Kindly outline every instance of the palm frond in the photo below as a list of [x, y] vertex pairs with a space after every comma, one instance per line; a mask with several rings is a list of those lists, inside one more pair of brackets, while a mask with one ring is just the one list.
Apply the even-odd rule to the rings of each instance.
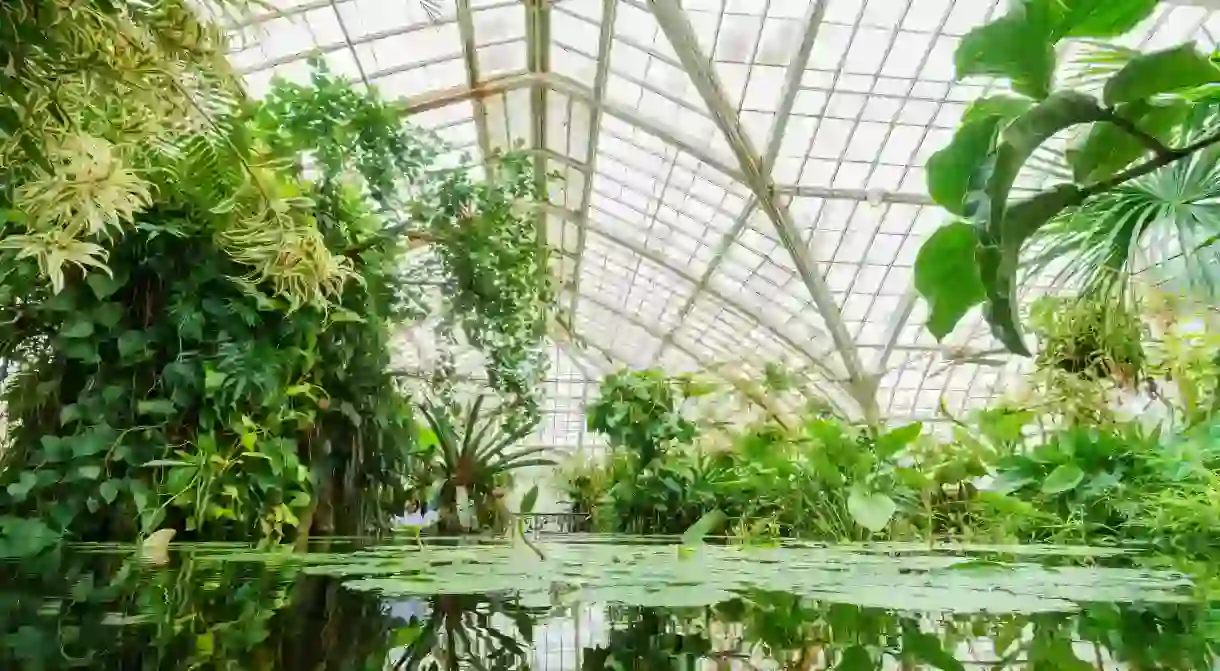
[[506, 433], [498, 433], [495, 440], [488, 441], [477, 450], [476, 455], [476, 460], [489, 462], [498, 457], [504, 450], [520, 441], [526, 437], [531, 433], [532, 429], [529, 426], [516, 429]]
[[1101, 88], [1105, 81], [1141, 52], [1137, 50], [1115, 44], [1093, 40], [1082, 40], [1076, 45], [1079, 51], [1069, 59], [1062, 73], [1063, 82], [1066, 87], [1088, 90], [1096, 90]]
[[[1215, 244], [1220, 238], [1220, 149], [1212, 147], [1093, 198], [1054, 219], [1031, 239], [1030, 247], [1035, 250], [1025, 265], [1028, 273], [1043, 273], [1058, 263], [1066, 263], [1054, 282], [1074, 285], [1082, 293], [1124, 297], [1135, 277], [1179, 290], [1214, 296], [1220, 288], [1220, 248]], [[1216, 129], [1219, 107], [1207, 105], [1190, 121], [1178, 142], [1186, 143]]]
[[[505, 454], [501, 453], [496, 455], [496, 457], [486, 460], [488, 465], [498, 470], [506, 470], [518, 467], [517, 465], [521, 460], [551, 451], [552, 448], [544, 446], [538, 447], [526, 448]], [[555, 463], [552, 459], [550, 463]]]
[[419, 0], [421, 7], [428, 16], [431, 21], [437, 22], [441, 19], [443, 12], [443, 0]]
[[462, 436], [462, 441], [461, 452], [464, 454], [471, 450], [473, 446], [479, 444], [476, 442], [472, 443], [472, 436], [475, 427], [480, 417], [482, 407], [487, 395], [479, 395], [466, 411], [467, 416]]

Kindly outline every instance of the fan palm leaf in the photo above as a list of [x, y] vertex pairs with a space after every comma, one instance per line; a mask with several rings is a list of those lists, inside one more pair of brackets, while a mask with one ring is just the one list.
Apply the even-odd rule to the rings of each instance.
[[[1075, 286], [1084, 294], [1125, 295], [1134, 276], [1179, 291], [1215, 295], [1220, 282], [1220, 250], [1215, 244], [1220, 238], [1220, 149], [1213, 146], [1151, 173], [1093, 197], [1080, 206], [1064, 213], [1037, 232], [1030, 244], [1035, 251], [1026, 268], [1037, 274], [1059, 264], [1065, 264], [1054, 280]], [[1193, 116], [1178, 141], [1183, 145], [1214, 131], [1220, 106], [1206, 105]]]

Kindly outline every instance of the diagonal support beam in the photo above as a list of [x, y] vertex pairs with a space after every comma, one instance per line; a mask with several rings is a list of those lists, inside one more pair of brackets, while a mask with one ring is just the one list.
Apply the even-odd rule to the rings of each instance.
[[745, 182], [758, 200], [759, 206], [774, 224], [781, 243], [788, 251], [799, 276], [809, 292], [828, 329], [849, 376], [849, 388], [868, 421], [875, 424], [880, 419], [876, 398], [861, 363], [854, 341], [848, 332], [838, 307], [818, 265], [814, 260], [792, 221], [786, 206], [777, 199], [775, 184], [764, 170], [762, 158], [753, 148], [736, 112], [730, 104], [709, 59], [702, 54], [695, 34], [683, 9], [676, 0], [649, 0], [649, 4], [660, 26], [736, 157]]
[[[602, 21], [600, 26], [597, 68], [595, 75], [591, 103], [587, 105], [589, 112], [588, 143], [585, 155], [586, 164], [589, 169], [583, 176], [583, 182], [579, 213], [579, 222], [583, 223], [588, 221], [594, 176], [596, 171], [602, 111], [609, 71], [609, 65], [617, 5], [617, 0], [602, 0]], [[569, 319], [575, 318], [580, 295], [579, 288], [581, 278], [580, 267], [583, 258], [586, 239], [586, 227], [580, 224], [577, 228], [577, 248], [572, 283], [572, 296], [568, 308]]]
[[[828, 381], [842, 386], [845, 382], [845, 373], [837, 368], [833, 359], [824, 360], [799, 344], [780, 329], [772, 325], [762, 316], [749, 307], [709, 286], [704, 288], [706, 292], [759, 327], [771, 333], [777, 340], [805, 358], [811, 367], [821, 372]], [[575, 214], [560, 208], [550, 208], [551, 212], [557, 216], [564, 217], [576, 225], [585, 227], [591, 232], [668, 271], [685, 281], [696, 284], [698, 279], [688, 273], [684, 269], [677, 267], [660, 255], [632, 241], [622, 238], [590, 221], [579, 222]]]
[[[724, 362], [712, 360], [681, 345], [673, 346], [689, 357], [704, 370], [720, 378], [737, 389], [740, 383], [724, 373]], [[604, 310], [622, 318], [652, 337], [659, 340], [664, 335], [657, 331], [653, 325], [646, 323], [633, 315], [623, 313], [617, 308], [607, 304], [594, 296], [586, 296], [584, 299]], [[565, 330], [568, 335], [578, 342], [591, 346], [609, 360], [622, 362], [621, 358], [607, 348], [592, 343], [587, 339], [577, 334], [573, 324], [568, 324]], [[842, 412], [834, 397], [817, 388], [816, 381], [810, 380], [811, 384], [825, 399]]]
[[879, 357], [874, 374], [878, 380], [884, 375], [890, 358], [897, 345], [898, 340], [915, 306], [919, 294], [912, 288], [908, 288], [901, 298], [897, 309], [887, 327], [887, 333], [884, 347]]
[[675, 0], [649, 0], [648, 4], [666, 37], [711, 113], [712, 118], [723, 134], [745, 176], [745, 182], [776, 229], [780, 242], [792, 257], [793, 264], [831, 333], [831, 337], [848, 373], [849, 388], [868, 422], [874, 423], [880, 420], [876, 394], [872, 394], [854, 341], [849, 333], [825, 279], [793, 223], [787, 207], [776, 196], [775, 184], [763, 170], [763, 161], [753, 146], [736, 112], [730, 104], [718, 77], [699, 47], [698, 40], [682, 6]]
[[[551, 0], [526, 0], [524, 4], [526, 16], [527, 69], [536, 77], [549, 71]], [[546, 155], [548, 118], [547, 89], [539, 77], [530, 87], [530, 99], [531, 119], [530, 142], [533, 152], [534, 188], [544, 198], [548, 197], [547, 162]], [[539, 213], [537, 223], [537, 242], [540, 248], [547, 244], [546, 213]]]
[[[809, 8], [804, 18], [802, 38], [787, 67], [784, 86], [768, 140], [766, 154], [762, 157], [761, 172], [771, 178], [793, 108], [801, 86], [801, 81], [826, 10], [829, 0], [819, 0]], [[758, 206], [758, 198], [753, 198], [746, 204], [731, 230], [723, 238], [714, 256], [692, 295], [679, 313], [679, 325], [668, 333], [656, 355], [657, 360], [672, 342], [678, 329], [684, 321], [728, 252], [743, 232]]]

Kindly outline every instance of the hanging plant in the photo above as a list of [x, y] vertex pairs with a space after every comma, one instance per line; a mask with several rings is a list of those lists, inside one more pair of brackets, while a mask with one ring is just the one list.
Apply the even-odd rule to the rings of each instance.
[[1035, 364], [1041, 368], [1054, 368], [1092, 380], [1108, 379], [1129, 387], [1144, 378], [1145, 357], [1142, 345], [1145, 329], [1138, 316], [1120, 303], [1087, 296], [1083, 298], [1067, 297], [1044, 297], [1031, 307], [1031, 323], [1042, 344]]

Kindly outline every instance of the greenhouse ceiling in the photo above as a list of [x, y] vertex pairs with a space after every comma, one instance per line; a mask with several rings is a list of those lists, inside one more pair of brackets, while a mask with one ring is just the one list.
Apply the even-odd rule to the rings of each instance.
[[[940, 345], [922, 328], [925, 306], [911, 293], [912, 265], [921, 243], [946, 217], [926, 196], [923, 162], [948, 141], [967, 104], [994, 83], [954, 80], [953, 51], [961, 35], [1005, 9], [992, 0], [285, 0], [275, 0], [239, 17], [221, 16], [232, 28], [232, 60], [257, 96], [274, 76], [303, 81], [310, 57], [321, 57], [336, 71], [402, 102], [416, 124], [435, 131], [454, 147], [453, 162], [519, 145], [532, 151], [540, 180], [556, 172], [543, 234], [556, 253], [555, 272], [562, 284], [555, 337], [614, 362], [687, 371], [730, 360], [755, 367], [774, 360], [809, 374], [823, 394], [861, 413], [894, 419], [932, 417], [941, 402], [954, 411], [982, 405], [1022, 372], [1023, 360], [1005, 356], [976, 316]], [[1167, 2], [1126, 40], [1128, 46], [1150, 50], [1192, 40], [1212, 50], [1220, 25], [1212, 0]], [[1038, 187], [1040, 175], [1023, 175], [1024, 187]]]

